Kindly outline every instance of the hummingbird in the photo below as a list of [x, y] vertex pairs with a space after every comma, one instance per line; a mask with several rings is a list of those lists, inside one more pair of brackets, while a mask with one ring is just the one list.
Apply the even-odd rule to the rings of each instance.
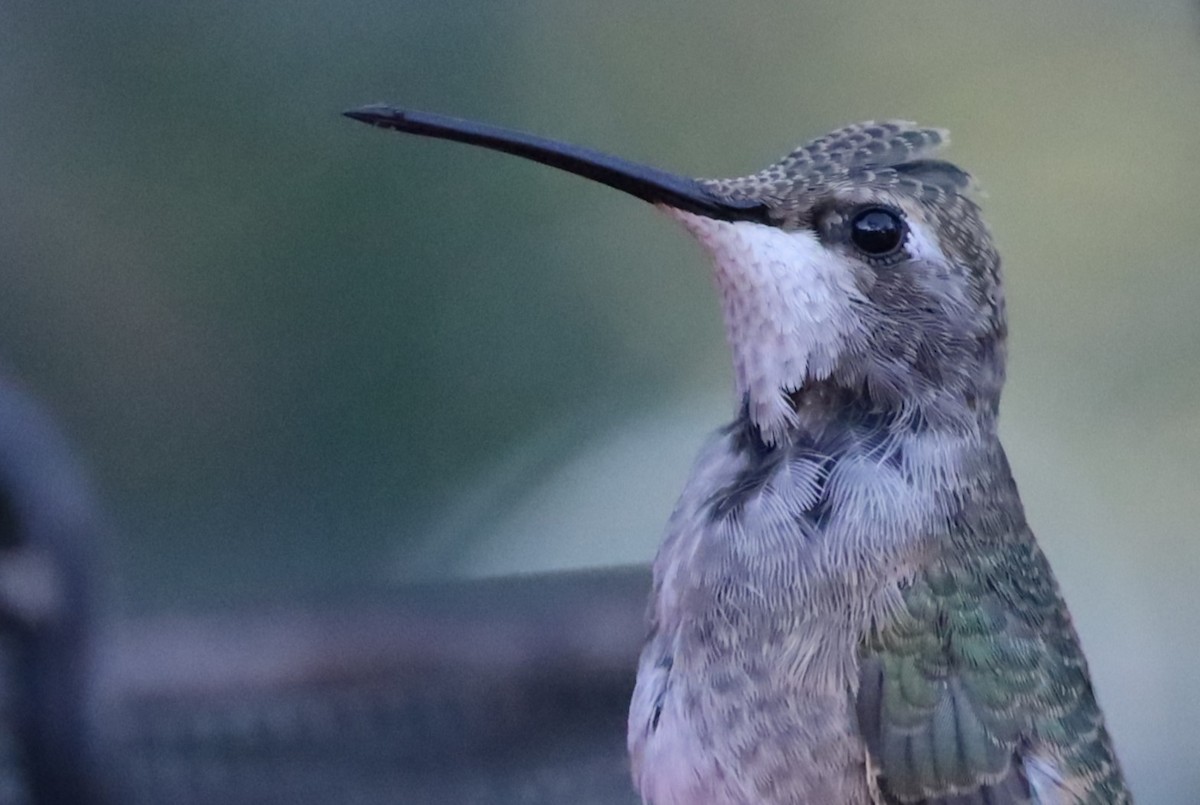
[[1029, 526], [996, 428], [1005, 370], [1007, 325], [1000, 259], [976, 202], [971, 175], [937, 156], [948, 132], [894, 119], [850, 125], [812, 140], [757, 173], [734, 179], [689, 178], [561, 142], [439, 115], [373, 104], [344, 114], [381, 128], [467, 143], [527, 158], [611, 186], [652, 204], [693, 235], [710, 255], [736, 378], [736, 415], [702, 447], [655, 558], [646, 633], [627, 723], [633, 783], [647, 805], [935, 805], [1131, 803], [1068, 608]]

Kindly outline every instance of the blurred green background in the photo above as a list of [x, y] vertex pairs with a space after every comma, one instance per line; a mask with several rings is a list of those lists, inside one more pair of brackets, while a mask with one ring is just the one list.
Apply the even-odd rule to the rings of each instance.
[[521, 127], [700, 176], [748, 173], [832, 126], [870, 117], [904, 117], [953, 130], [951, 158], [975, 172], [1008, 272], [1012, 341], [1003, 428], [1029, 513], [1070, 600], [1129, 776], [1142, 802], [1194, 802], [1200, 786], [1200, 617], [1198, 517], [1200, 513], [1200, 274], [1195, 245], [1200, 232], [1200, 12], [1189, 2], [1035, 2], [694, 2], [671, 9], [639, 2], [214, 2], [162, 4], [118, 0], [102, 4], [3, 3], [0, 20], [0, 359], [60, 416], [88, 464], [118, 532], [109, 552], [114, 604], [126, 613], [198, 609], [361, 583], [649, 560], [696, 447], [734, 408], [720, 319], [699, 248], [651, 208], [609, 190], [501, 155], [370, 130], [337, 115], [346, 107], [383, 100]]

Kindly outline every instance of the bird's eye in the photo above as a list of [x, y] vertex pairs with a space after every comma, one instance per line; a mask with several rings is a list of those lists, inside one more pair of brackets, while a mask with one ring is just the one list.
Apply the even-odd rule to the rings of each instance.
[[905, 234], [905, 226], [899, 214], [892, 210], [881, 207], [870, 207], [857, 213], [851, 221], [851, 239], [855, 246], [865, 254], [872, 257], [886, 257], [898, 250], [903, 245]]

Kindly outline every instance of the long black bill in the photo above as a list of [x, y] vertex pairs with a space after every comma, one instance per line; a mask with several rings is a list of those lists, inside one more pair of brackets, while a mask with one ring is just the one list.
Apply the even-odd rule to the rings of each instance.
[[347, 117], [382, 128], [465, 143], [515, 155], [591, 179], [655, 204], [663, 204], [707, 217], [724, 220], [766, 221], [767, 209], [762, 203], [754, 200], [725, 198], [712, 193], [697, 181], [589, 149], [484, 124], [431, 113], [401, 109], [384, 105], [370, 105], [344, 112]]

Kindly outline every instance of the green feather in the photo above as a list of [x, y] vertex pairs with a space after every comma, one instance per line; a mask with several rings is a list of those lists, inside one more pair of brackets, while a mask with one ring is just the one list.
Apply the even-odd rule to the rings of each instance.
[[948, 537], [949, 547], [920, 571], [902, 591], [905, 606], [899, 615], [869, 637], [863, 646], [863, 681], [859, 699], [860, 726], [879, 773], [880, 788], [893, 803], [972, 802], [1034, 802], [1022, 759], [1029, 752], [1050, 763], [1069, 789], [1087, 802], [1128, 802], [1128, 797], [1095, 701], [1078, 641], [1048, 565], [1023, 523], [985, 523], [988, 527], [1009, 526], [1007, 539], [983, 539], [968, 521], [962, 541]]

